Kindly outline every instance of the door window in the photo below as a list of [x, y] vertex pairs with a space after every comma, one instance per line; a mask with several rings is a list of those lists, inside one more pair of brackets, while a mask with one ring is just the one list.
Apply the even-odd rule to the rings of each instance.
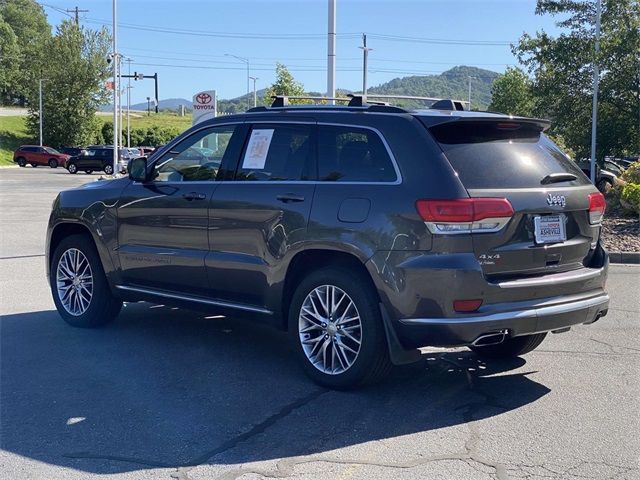
[[245, 181], [289, 181], [312, 180], [316, 177], [312, 173], [312, 150], [311, 146], [312, 134], [312, 127], [307, 125], [284, 125], [264, 126], [260, 125], [252, 127], [235, 179]]
[[320, 181], [347, 182], [393, 182], [397, 180], [397, 175], [388, 152], [379, 135], [372, 130], [346, 126], [338, 126], [318, 125], [318, 172]]
[[155, 164], [154, 181], [160, 182], [215, 181], [217, 177], [232, 136], [236, 128], [236, 125], [225, 125], [201, 130], [183, 140], [166, 152]]

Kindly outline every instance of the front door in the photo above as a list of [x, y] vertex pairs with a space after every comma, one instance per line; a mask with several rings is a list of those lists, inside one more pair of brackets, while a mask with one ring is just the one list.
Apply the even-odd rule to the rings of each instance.
[[118, 209], [118, 231], [119, 251], [122, 279], [126, 286], [180, 293], [191, 296], [206, 296], [209, 292], [204, 262], [209, 249], [208, 226], [208, 207], [213, 194], [218, 186], [218, 178], [221, 165], [236, 126], [229, 125], [200, 129], [175, 145], [152, 164], [152, 180], [146, 183], [133, 182], [124, 189]]
[[210, 237], [211, 251], [205, 261], [213, 296], [229, 302], [269, 310], [278, 302], [268, 296], [283, 274], [284, 257], [292, 255], [304, 244], [315, 186], [314, 137], [315, 124], [257, 124], [252, 125], [234, 177], [221, 183], [213, 196], [210, 212]]

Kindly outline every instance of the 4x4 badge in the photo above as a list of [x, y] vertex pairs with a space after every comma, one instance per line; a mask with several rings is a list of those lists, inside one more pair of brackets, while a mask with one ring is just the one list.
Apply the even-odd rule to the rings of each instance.
[[557, 206], [565, 207], [566, 205], [566, 199], [564, 195], [556, 195], [548, 194], [547, 199], [547, 201], [548, 205], [552, 206], [556, 205]]

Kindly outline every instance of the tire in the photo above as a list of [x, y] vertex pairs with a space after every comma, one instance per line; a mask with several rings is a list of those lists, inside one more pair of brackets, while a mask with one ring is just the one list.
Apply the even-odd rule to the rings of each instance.
[[[365, 277], [344, 268], [328, 267], [310, 273], [307, 277], [302, 280], [291, 299], [288, 322], [290, 339], [296, 354], [306, 373], [313, 381], [323, 386], [334, 389], [348, 389], [382, 380], [392, 370], [384, 328], [376, 293]], [[327, 294], [327, 289], [334, 289], [338, 305], [331, 322], [328, 315], [321, 316], [328, 321], [324, 322], [302, 310], [303, 306], [312, 308], [317, 306], [316, 311], [322, 307], [316, 294], [323, 295]], [[320, 352], [324, 349], [331, 358], [324, 364]], [[359, 324], [355, 320], [344, 321], [345, 315], [349, 318], [359, 317]], [[304, 337], [307, 343], [303, 344]]]
[[74, 163], [70, 163], [67, 167], [68, 172], [71, 174], [76, 174], [78, 170], [77, 165]]
[[37, 168], [38, 166], [38, 164], [34, 163], [30, 163], [30, 164], [33, 168]]
[[109, 164], [104, 166], [104, 170], [105, 174], [110, 175], [112, 175], [114, 171], [112, 165]]
[[54, 169], [58, 167], [58, 162], [57, 160], [52, 158], [53, 159], [49, 159], [48, 164], [50, 168]]
[[27, 166], [26, 165], [27, 163], [25, 158], [23, 157], [18, 157], [17, 160], [18, 165], [23, 168]]
[[513, 358], [531, 352], [540, 345], [547, 335], [545, 332], [538, 334], [528, 335], [510, 338], [499, 344], [479, 347], [470, 346], [469, 348], [481, 357], [494, 359], [507, 358]]
[[[50, 286], [55, 305], [63, 320], [74, 327], [91, 328], [102, 326], [114, 320], [122, 308], [122, 301], [114, 297], [108, 284], [96, 247], [88, 236], [75, 234], [65, 238], [60, 242], [52, 256], [50, 271]], [[73, 274], [83, 274], [76, 279], [72, 281]], [[74, 263], [79, 266], [74, 273]]]
[[93, 170], [85, 170], [85, 173], [89, 175], [92, 174]]

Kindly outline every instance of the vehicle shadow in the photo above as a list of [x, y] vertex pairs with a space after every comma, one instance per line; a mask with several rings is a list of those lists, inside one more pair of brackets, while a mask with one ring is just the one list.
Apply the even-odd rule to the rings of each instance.
[[178, 467], [204, 463], [231, 464], [315, 454], [372, 441], [448, 427], [501, 414], [534, 402], [550, 391], [527, 377], [524, 359], [486, 364], [469, 352], [428, 354], [419, 364], [397, 369], [385, 383], [352, 392], [334, 392], [319, 387], [307, 380], [292, 358], [285, 334], [260, 325], [213, 315], [203, 318], [202, 314], [141, 303], [128, 305], [115, 323], [97, 330], [75, 329], [65, 325], [54, 310], [2, 316], [0, 323], [0, 448], [42, 462], [98, 474], [127, 472], [157, 466]]

